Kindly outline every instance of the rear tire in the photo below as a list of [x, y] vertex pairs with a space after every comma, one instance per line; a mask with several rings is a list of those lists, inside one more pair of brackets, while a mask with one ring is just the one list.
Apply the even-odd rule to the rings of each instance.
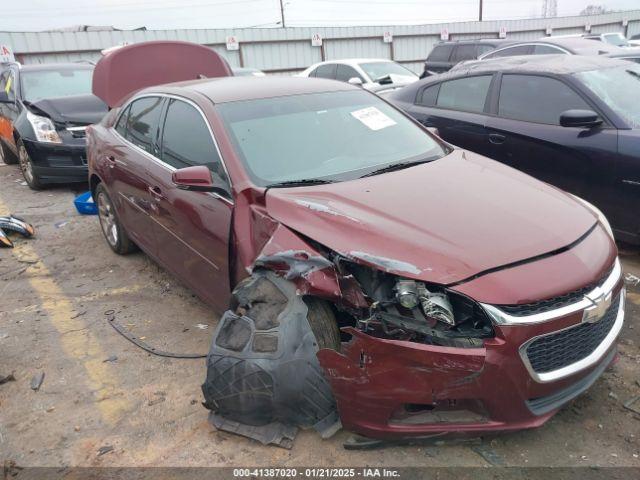
[[32, 160], [29, 155], [22, 141], [18, 140], [17, 144], [18, 150], [18, 155], [21, 171], [27, 184], [31, 189], [36, 191], [41, 190], [44, 186], [39, 176], [35, 173]]
[[107, 243], [114, 252], [123, 256], [136, 250], [136, 246], [130, 239], [119, 220], [114, 206], [106, 190], [102, 184], [98, 184], [95, 190], [94, 198], [98, 207], [98, 213], [101, 229]]
[[0, 140], [0, 160], [3, 160], [5, 164], [9, 165], [18, 164], [18, 157]]

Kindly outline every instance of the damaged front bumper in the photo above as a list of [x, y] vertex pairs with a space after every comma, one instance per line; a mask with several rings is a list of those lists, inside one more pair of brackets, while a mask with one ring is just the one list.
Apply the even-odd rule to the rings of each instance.
[[484, 433], [540, 427], [562, 406], [589, 388], [616, 358], [615, 341], [624, 319], [624, 291], [619, 281], [612, 293], [614, 300], [600, 322], [609, 322], [604, 338], [594, 349], [587, 362], [569, 356], [563, 360], [571, 363], [561, 366], [563, 358], [552, 359], [545, 363], [532, 355], [539, 355], [539, 349], [530, 351], [535, 368], [548, 374], [560, 371], [565, 373], [549, 381], [542, 381], [527, 358], [526, 347], [536, 340], [550, 338], [542, 348], [546, 355], [562, 356], [566, 341], [579, 341], [584, 330], [583, 315], [580, 311], [539, 324], [496, 325], [494, 338], [485, 340], [483, 348], [455, 348], [429, 345], [373, 337], [353, 328], [342, 329], [353, 337], [343, 348], [341, 353], [327, 349], [319, 351], [318, 358], [330, 381], [343, 425], [346, 429], [368, 437], [386, 439], [427, 436], [440, 433]]

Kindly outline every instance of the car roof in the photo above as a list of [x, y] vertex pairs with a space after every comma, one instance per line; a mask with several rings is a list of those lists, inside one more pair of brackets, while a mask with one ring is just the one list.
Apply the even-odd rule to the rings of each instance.
[[357, 65], [363, 63], [380, 63], [384, 62], [386, 63], [393, 62], [393, 60], [381, 58], [346, 58], [342, 59], [336, 59], [328, 60], [316, 63], [314, 66], [317, 66], [325, 64], [330, 64], [337, 63], [351, 65]]
[[20, 68], [21, 71], [49, 71], [72, 70], [90, 70], [95, 69], [93, 65], [89, 63], [59, 63], [37, 64], [33, 64], [21, 65]]
[[221, 103], [296, 95], [328, 92], [335, 91], [361, 91], [362, 89], [344, 82], [326, 79], [314, 78], [271, 76], [262, 77], [248, 76], [240, 77], [225, 77], [179, 82], [144, 89], [139, 93], [168, 93], [179, 94], [185, 90], [198, 93], [208, 98], [214, 103]]
[[565, 74], [628, 65], [626, 61], [599, 56], [588, 56], [560, 54], [556, 55], [532, 55], [503, 57], [472, 62], [460, 65], [456, 69], [444, 74], [439, 75], [435, 78], [446, 76], [457, 77], [482, 72], [510, 72], [515, 71], [519, 72]]
[[438, 46], [447, 45], [456, 45], [479, 44], [484, 44], [504, 46], [510, 45], [514, 43], [519, 43], [519, 41], [511, 39], [487, 38], [480, 38], [478, 39], [452, 40], [440, 41], [434, 45], [434, 48]]
[[576, 54], [587, 55], [596, 55], [610, 53], [618, 53], [624, 51], [623, 49], [614, 45], [598, 42], [582, 37], [570, 37], [560, 38], [548, 37], [532, 42], [521, 42], [524, 43], [543, 43], [558, 46], [566, 49]]

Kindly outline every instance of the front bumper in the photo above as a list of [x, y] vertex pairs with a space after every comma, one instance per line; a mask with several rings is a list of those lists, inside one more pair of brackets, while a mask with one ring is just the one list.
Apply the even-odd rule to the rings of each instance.
[[495, 325], [495, 338], [486, 340], [483, 348], [450, 348], [373, 337], [353, 328], [344, 329], [353, 337], [340, 353], [329, 350], [319, 351], [318, 357], [330, 381], [344, 427], [365, 436], [377, 438], [419, 437], [442, 433], [482, 433], [526, 429], [540, 426], [556, 413], [558, 409], [590, 387], [616, 358], [616, 340], [624, 320], [624, 291], [619, 270], [609, 293], [618, 300], [610, 306], [615, 317], [608, 335], [599, 344], [587, 362], [572, 362], [571, 367], [542, 377], [532, 370], [522, 349], [533, 340], [583, 325], [583, 310], [574, 311], [543, 322]]
[[34, 173], [39, 176], [41, 183], [64, 183], [87, 182], [88, 176], [88, 170], [86, 152], [86, 147], [84, 143], [84, 139], [73, 144], [56, 144], [23, 139], [25, 147], [32, 161]]

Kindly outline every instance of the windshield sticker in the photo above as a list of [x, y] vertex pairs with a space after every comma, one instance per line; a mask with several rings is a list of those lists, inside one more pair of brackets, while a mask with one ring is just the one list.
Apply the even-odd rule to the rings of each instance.
[[370, 129], [376, 131], [396, 124], [397, 123], [374, 106], [350, 112], [352, 116], [357, 119]]

